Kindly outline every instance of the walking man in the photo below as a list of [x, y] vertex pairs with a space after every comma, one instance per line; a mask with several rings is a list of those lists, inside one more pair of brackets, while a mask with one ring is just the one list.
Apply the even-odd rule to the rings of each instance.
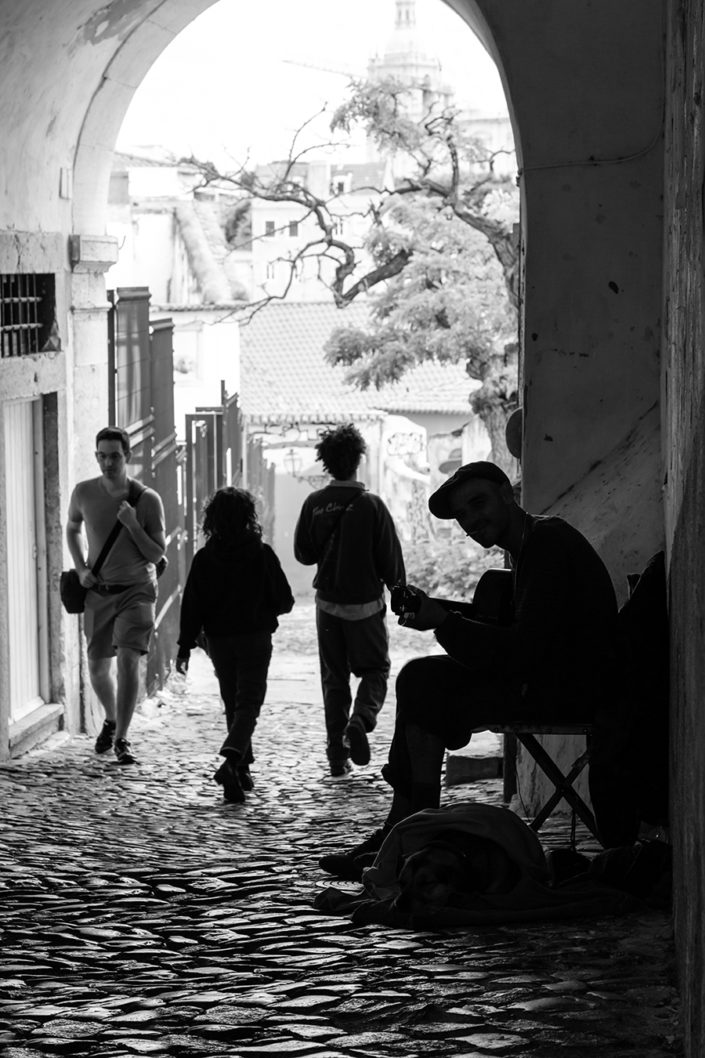
[[[308, 497], [303, 505], [295, 531], [294, 546], [296, 559], [305, 565], [318, 564], [313, 584], [316, 589], [316, 619], [327, 738], [327, 755], [332, 777], [342, 777], [351, 770], [350, 759], [357, 765], [369, 764], [370, 752], [367, 735], [376, 727], [376, 717], [384, 703], [390, 667], [384, 591], [405, 578], [401, 548], [391, 514], [382, 500], [357, 480], [357, 470], [367, 447], [360, 432], [351, 424], [325, 431], [316, 447], [317, 458], [334, 480]], [[350, 673], [360, 678], [351, 714]]]
[[[90, 682], [105, 712], [105, 721], [95, 743], [96, 753], [106, 753], [112, 746], [119, 764], [135, 764], [127, 735], [137, 701], [140, 657], [147, 653], [155, 618], [156, 588], [156, 564], [164, 557], [166, 545], [162, 502], [158, 494], [128, 477], [127, 466], [130, 456], [130, 444], [127, 432], [119, 427], [106, 427], [97, 433], [95, 454], [101, 475], [77, 484], [71, 496], [66, 529], [67, 543], [82, 585], [87, 589], [84, 616]], [[117, 522], [122, 527], [96, 574], [91, 570]], [[112, 658], [117, 658], [117, 680], [113, 673]], [[87, 541], [86, 554], [83, 530]]]

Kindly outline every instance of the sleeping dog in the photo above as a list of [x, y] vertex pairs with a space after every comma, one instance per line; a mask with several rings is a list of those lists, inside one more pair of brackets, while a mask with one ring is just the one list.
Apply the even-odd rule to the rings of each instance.
[[456, 831], [440, 836], [409, 856], [403, 861], [398, 877], [400, 892], [394, 901], [393, 907], [402, 912], [420, 914], [451, 906], [462, 906], [463, 898], [478, 893], [505, 893], [514, 888], [520, 877], [520, 869], [495, 841]]

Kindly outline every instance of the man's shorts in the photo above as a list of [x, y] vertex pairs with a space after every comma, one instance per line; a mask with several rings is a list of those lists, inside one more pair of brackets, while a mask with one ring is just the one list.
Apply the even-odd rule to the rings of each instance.
[[148, 652], [151, 634], [155, 623], [156, 603], [156, 586], [150, 582], [129, 587], [121, 593], [103, 595], [91, 590], [87, 591], [84, 615], [84, 629], [87, 641], [88, 658], [94, 659], [114, 657], [120, 647], [130, 648], [144, 654]]

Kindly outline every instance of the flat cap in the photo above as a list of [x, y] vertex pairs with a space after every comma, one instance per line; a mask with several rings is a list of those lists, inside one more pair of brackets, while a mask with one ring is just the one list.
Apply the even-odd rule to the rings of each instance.
[[453, 492], [460, 484], [473, 479], [487, 480], [499, 485], [506, 484], [511, 487], [510, 479], [499, 466], [488, 461], [476, 461], [464, 465], [460, 467], [429, 497], [428, 506], [431, 513], [439, 519], [449, 519], [454, 517], [449, 508], [450, 497]]

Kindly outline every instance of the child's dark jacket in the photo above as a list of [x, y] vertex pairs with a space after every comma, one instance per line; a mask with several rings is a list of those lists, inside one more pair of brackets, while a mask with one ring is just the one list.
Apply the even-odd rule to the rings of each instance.
[[208, 636], [217, 637], [260, 631], [274, 632], [278, 626], [277, 615], [289, 612], [295, 603], [288, 581], [272, 548], [257, 537], [250, 536], [236, 546], [228, 546], [212, 538], [194, 556], [185, 587], [181, 607], [179, 646], [184, 650], [192, 649], [201, 630]]

